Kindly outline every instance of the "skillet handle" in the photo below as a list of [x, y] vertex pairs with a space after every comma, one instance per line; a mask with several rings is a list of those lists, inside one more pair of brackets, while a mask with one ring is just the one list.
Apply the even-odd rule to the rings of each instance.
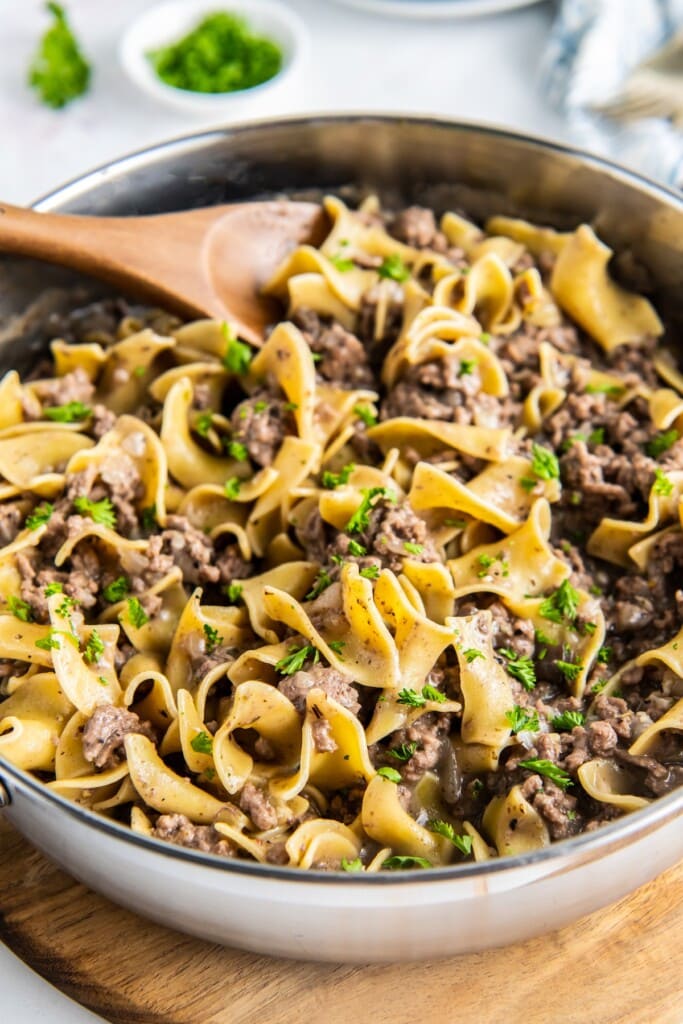
[[11, 802], [9, 791], [0, 778], [0, 811], [4, 808], [9, 806]]

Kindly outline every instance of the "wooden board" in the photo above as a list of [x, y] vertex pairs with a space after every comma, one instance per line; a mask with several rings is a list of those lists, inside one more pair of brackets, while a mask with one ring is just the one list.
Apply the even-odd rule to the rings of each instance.
[[152, 924], [90, 892], [33, 850], [6, 822], [0, 821], [0, 938], [38, 972], [69, 995], [115, 1024], [374, 1024], [614, 1024], [680, 1024], [683, 1020], [683, 863], [608, 910], [596, 913], [559, 932], [505, 949], [426, 964], [357, 967], [313, 964], [271, 959], [205, 943]]

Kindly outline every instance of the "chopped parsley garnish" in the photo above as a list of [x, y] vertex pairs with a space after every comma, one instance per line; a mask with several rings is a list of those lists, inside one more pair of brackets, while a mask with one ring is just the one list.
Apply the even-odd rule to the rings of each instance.
[[45, 597], [51, 596], [57, 593], [63, 593], [63, 584], [58, 581], [53, 581], [45, 587], [43, 592]]
[[52, 503], [45, 501], [33, 510], [27, 517], [24, 524], [26, 528], [32, 531], [47, 523], [50, 519], [55, 508]]
[[358, 404], [353, 407], [353, 411], [356, 416], [363, 421], [367, 427], [372, 427], [378, 423], [377, 416], [373, 409], [365, 405]]
[[608, 664], [611, 659], [612, 655], [612, 648], [609, 646], [602, 646], [598, 652], [596, 657], [596, 661], [600, 664]]
[[85, 661], [91, 664], [98, 662], [105, 649], [105, 645], [96, 629], [92, 629], [84, 650], [84, 657]]
[[591, 692], [595, 694], [600, 694], [605, 688], [608, 682], [608, 679], [604, 679], [599, 681], [592, 686]]
[[352, 860], [342, 857], [341, 860], [341, 867], [345, 872], [354, 873], [363, 871], [363, 863], [359, 856]]
[[153, 531], [157, 525], [157, 512], [156, 505], [155, 503], [142, 509], [141, 514], [141, 522], [143, 529], [149, 532]]
[[105, 587], [102, 592], [104, 599], [111, 603], [120, 602], [130, 592], [130, 583], [126, 576], [120, 576]]
[[44, 408], [43, 413], [46, 418], [55, 422], [69, 423], [83, 420], [88, 418], [92, 413], [91, 407], [86, 405], [79, 401], [73, 401], [63, 405]]
[[422, 857], [409, 855], [393, 855], [383, 861], [382, 867], [388, 870], [401, 870], [415, 868], [431, 868], [433, 864], [427, 859]]
[[580, 432], [569, 436], [563, 441], [560, 447], [562, 452], [564, 453], [568, 452], [575, 443], [588, 441], [588, 436]]
[[620, 385], [600, 384], [591, 385], [590, 384], [585, 387], [585, 393], [590, 394], [604, 394], [608, 397], [613, 398], [618, 398], [624, 393], [624, 387]]
[[114, 529], [117, 521], [115, 512], [111, 500], [106, 497], [96, 502], [84, 496], [75, 497], [73, 505], [80, 514], [89, 516], [94, 522], [109, 528]]
[[375, 580], [379, 578], [380, 572], [379, 567], [375, 565], [372, 565], [361, 568], [359, 571], [359, 575], [367, 579], [371, 580]]
[[18, 619], [26, 623], [33, 621], [33, 612], [30, 604], [24, 600], [13, 595], [7, 596], [7, 602], [10, 612]]
[[227, 480], [224, 486], [224, 492], [226, 497], [230, 500], [235, 500], [239, 494], [241, 485], [239, 480], [235, 475]]
[[55, 649], [60, 649], [61, 645], [59, 639], [54, 630], [51, 629], [47, 636], [40, 638], [35, 641], [35, 646], [40, 649], [48, 651]]
[[403, 261], [399, 254], [393, 253], [386, 257], [378, 269], [379, 278], [396, 280], [398, 282], [405, 282], [410, 276], [410, 271]]
[[532, 445], [532, 470], [540, 479], [545, 480], [559, 479], [560, 475], [559, 463], [556, 455], [550, 450], [534, 442]]
[[603, 596], [603, 588], [596, 584], [592, 584], [589, 588], [589, 593], [594, 596]]
[[329, 257], [330, 261], [337, 270], [342, 273], [348, 272], [354, 269], [355, 265], [352, 259], [346, 256], [345, 257], [341, 252]]
[[50, 1], [45, 7], [54, 17], [54, 21], [41, 38], [39, 46], [30, 66], [28, 78], [29, 85], [38, 92], [43, 103], [58, 110], [87, 91], [90, 82], [91, 68], [84, 56], [69, 24], [63, 7], [56, 3]]
[[313, 363], [316, 364], [320, 363], [324, 359], [322, 353], [315, 352], [311, 352], [311, 358]]
[[198, 434], [203, 437], [207, 436], [212, 427], [213, 419], [213, 414], [209, 412], [207, 413], [203, 413], [198, 416], [195, 422], [195, 428]]
[[485, 655], [480, 651], [474, 648], [470, 648], [463, 652], [467, 663], [469, 664], [479, 658], [484, 659]]
[[565, 677], [569, 681], [575, 681], [581, 672], [583, 667], [581, 663], [562, 660], [556, 660], [554, 664]]
[[213, 739], [206, 731], [202, 730], [194, 736], [190, 742], [190, 746], [195, 752], [208, 755], [212, 754], [213, 748]]
[[433, 820], [428, 823], [429, 830], [446, 838], [464, 855], [467, 856], [472, 852], [472, 838], [467, 835], [460, 835], [456, 833], [453, 825], [442, 820]]
[[573, 621], [577, 615], [579, 596], [578, 591], [570, 584], [568, 580], [564, 580], [553, 594], [542, 601], [539, 610], [541, 616], [559, 625], [564, 621]]
[[410, 760], [417, 750], [419, 745], [417, 741], [403, 742], [399, 747], [389, 749], [386, 753], [399, 761], [406, 762]]
[[534, 490], [534, 489], [539, 483], [538, 479], [536, 479], [529, 477], [521, 477], [519, 482], [522, 488], [528, 493]]
[[98, 678], [98, 682], [103, 686], [107, 686], [109, 685], [108, 681], [104, 676], [100, 675], [96, 678]]
[[323, 488], [332, 489], [347, 483], [351, 474], [355, 469], [355, 464], [349, 463], [343, 467], [341, 471], [337, 473], [325, 470], [321, 476], [321, 481]]
[[573, 785], [573, 782], [568, 773], [549, 760], [545, 759], [530, 759], [517, 762], [520, 767], [525, 768], [536, 773], [547, 777], [559, 787], [564, 790]]
[[657, 433], [646, 446], [646, 453], [653, 458], [657, 458], [662, 454], [670, 449], [674, 443], [678, 440], [678, 431], [673, 427], [670, 431]]
[[461, 377], [472, 374], [477, 365], [477, 359], [461, 359], [459, 367], [458, 376]]
[[69, 617], [71, 611], [77, 608], [79, 604], [75, 599], [69, 596], [65, 596], [56, 610], [58, 615], [64, 618]]
[[421, 554], [424, 550], [424, 545], [418, 543], [406, 541], [403, 546], [406, 551], [411, 554], [417, 555]]
[[248, 452], [247, 448], [242, 442], [231, 440], [226, 443], [226, 450], [228, 455], [238, 461], [242, 462], [248, 460]]
[[332, 584], [333, 580], [325, 568], [322, 568], [316, 578], [310, 591], [305, 596], [304, 600], [313, 600], [317, 597]]
[[235, 604], [240, 600], [243, 590], [243, 586], [235, 582], [231, 582], [225, 586], [223, 591], [230, 603]]
[[518, 705], [514, 705], [512, 709], [506, 712], [505, 716], [510, 725], [512, 733], [516, 734], [523, 731], [536, 732], [540, 729], [538, 714], [537, 710], [529, 711]]
[[479, 340], [485, 345], [489, 345], [491, 340], [491, 334], [487, 332], [483, 332], [479, 337]]
[[426, 703], [426, 699], [423, 694], [408, 688], [403, 688], [399, 693], [397, 699], [397, 703], [415, 707], [423, 707]]
[[459, 529], [464, 529], [468, 525], [468, 521], [465, 519], [451, 518], [447, 518], [443, 520], [444, 525], [453, 527]]
[[552, 639], [543, 631], [539, 629], [535, 628], [534, 631], [536, 644], [549, 645], [553, 643]]
[[535, 668], [532, 659], [528, 656], [524, 655], [520, 655], [514, 650], [507, 648], [500, 648], [499, 652], [507, 659], [508, 663], [506, 667], [508, 673], [514, 678], [519, 681], [526, 690], [530, 691], [536, 686], [536, 677]]
[[213, 627], [207, 623], [203, 623], [203, 629], [205, 640], [206, 653], [210, 655], [223, 641], [223, 636], [219, 635], [217, 628]]
[[423, 686], [422, 694], [427, 700], [438, 703], [444, 703], [447, 699], [446, 695], [430, 684], [427, 684]]
[[673, 494], [674, 487], [673, 482], [669, 479], [661, 468], [657, 467], [655, 470], [655, 480], [652, 489], [652, 493], [659, 496], [668, 497]]
[[395, 769], [391, 767], [386, 766], [378, 769], [377, 774], [396, 784], [400, 783], [402, 778], [399, 772]]
[[581, 622], [580, 625], [580, 630], [586, 635], [594, 635], [597, 630], [597, 624], [593, 622]]
[[373, 487], [361, 489], [362, 500], [360, 505], [356, 511], [347, 522], [345, 530], [350, 533], [360, 533], [368, 527], [369, 523], [369, 514], [373, 507], [373, 502], [376, 497], [385, 500], [395, 502], [396, 498], [394, 492], [385, 487]]
[[259, 400], [253, 403], [253, 411], [258, 414], [262, 413], [268, 409], [268, 402], [264, 400]]
[[592, 431], [588, 437], [588, 443], [592, 445], [598, 445], [604, 443], [605, 430], [602, 426]]
[[354, 539], [350, 539], [348, 546], [348, 551], [350, 555], [357, 557], [361, 557], [367, 554], [367, 548], [361, 544]]
[[275, 665], [275, 670], [284, 675], [292, 675], [301, 670], [308, 659], [313, 658], [314, 665], [318, 662], [320, 657], [319, 652], [313, 645], [306, 644], [299, 648], [295, 647], [289, 647], [289, 653], [281, 659]]
[[569, 710], [555, 716], [551, 720], [552, 727], [557, 731], [570, 731], [574, 728], [583, 725], [585, 721], [585, 717], [582, 712]]
[[334, 652], [341, 658], [343, 649], [346, 645], [346, 641], [341, 640], [337, 640], [328, 642], [328, 647]]
[[222, 325], [222, 331], [228, 345], [222, 358], [222, 363], [225, 369], [237, 375], [242, 375], [248, 372], [253, 353], [249, 345], [239, 340], [233, 331], [225, 321]]
[[133, 597], [127, 599], [127, 610], [129, 622], [136, 628], [141, 628], [149, 621], [149, 617], [142, 606], [138, 598]]
[[143, 365], [137, 365], [133, 370], [133, 374], [136, 378], [140, 378], [144, 376], [147, 371], [147, 367]]

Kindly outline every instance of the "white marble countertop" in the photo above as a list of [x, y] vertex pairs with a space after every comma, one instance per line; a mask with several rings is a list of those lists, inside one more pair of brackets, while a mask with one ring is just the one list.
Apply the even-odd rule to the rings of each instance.
[[[552, 5], [546, 3], [490, 18], [440, 21], [393, 20], [348, 9], [325, 0], [289, 0], [307, 24], [313, 40], [312, 55], [295, 91], [275, 104], [264, 96], [240, 112], [240, 119], [316, 111], [349, 110], [398, 111], [484, 121], [570, 142], [568, 130], [537, 89], [538, 64], [552, 19]], [[95, 70], [91, 93], [62, 111], [54, 112], [41, 106], [25, 84], [27, 64], [46, 21], [39, 0], [0, 0], [0, 34], [3, 56], [0, 69], [0, 196], [5, 202], [28, 203], [67, 180], [124, 153], [170, 137], [215, 126], [215, 119], [191, 117], [162, 108], [133, 88], [118, 65], [116, 47], [124, 27], [135, 14], [151, 5], [150, 0], [67, 0], [68, 11]], [[66, 999], [28, 970], [0, 943], [0, 1000], [2, 1020], [25, 1020], [33, 1024], [88, 1024], [99, 1019]]]

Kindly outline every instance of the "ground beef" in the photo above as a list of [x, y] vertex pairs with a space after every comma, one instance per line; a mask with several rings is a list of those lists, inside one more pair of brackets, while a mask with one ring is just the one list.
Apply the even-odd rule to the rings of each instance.
[[285, 401], [264, 390], [256, 393], [236, 406], [231, 417], [232, 440], [245, 446], [250, 459], [259, 466], [265, 467], [271, 465], [287, 434], [292, 433], [294, 426], [294, 421]]
[[316, 364], [316, 372], [322, 380], [344, 389], [374, 387], [374, 377], [368, 361], [367, 353], [360, 339], [338, 323], [326, 324], [314, 313], [309, 310], [298, 310], [294, 321], [301, 327], [304, 337], [312, 351], [322, 357]]
[[315, 750], [320, 753], [334, 752], [337, 748], [337, 744], [334, 739], [331, 732], [330, 724], [325, 718], [315, 719], [312, 725], [312, 734]]
[[15, 502], [10, 502], [5, 504], [0, 505], [0, 547], [4, 546], [12, 542], [23, 526], [26, 514], [22, 504]]
[[240, 808], [248, 814], [257, 830], [264, 831], [275, 827], [278, 823], [277, 811], [265, 790], [248, 781], [240, 794]]
[[461, 359], [457, 356], [446, 356], [409, 368], [382, 402], [379, 415], [382, 420], [403, 416], [454, 421], [461, 424], [473, 424], [486, 427], [501, 427], [507, 425], [514, 413], [514, 408], [508, 399], [499, 399], [481, 390], [481, 379], [476, 366], [468, 373], [461, 373]]
[[444, 754], [446, 739], [450, 730], [451, 718], [450, 714], [428, 712], [406, 727], [392, 733], [389, 749], [399, 748], [402, 744], [416, 742], [417, 748], [409, 760], [402, 763], [386, 754], [381, 760], [400, 770], [404, 783], [414, 783], [427, 772], [436, 769]]
[[[380, 559], [383, 566], [395, 572], [401, 572], [404, 560], [408, 558], [427, 563], [438, 561], [438, 553], [424, 521], [415, 513], [407, 502], [394, 503], [382, 498], [375, 505], [370, 513], [368, 527], [361, 533], [360, 540], [370, 556]], [[406, 544], [417, 545], [415, 550], [406, 549]]]
[[20, 592], [22, 600], [30, 604], [34, 620], [46, 624], [49, 620], [49, 616], [45, 588], [52, 583], [60, 583], [66, 595], [76, 601], [82, 608], [87, 609], [95, 605], [100, 584], [100, 564], [94, 549], [85, 540], [72, 555], [70, 572], [52, 569], [50, 561], [43, 562], [39, 551], [30, 549], [17, 554], [15, 563], [21, 579]]
[[189, 818], [182, 814], [165, 814], [158, 818], [152, 833], [153, 837], [178, 845], [208, 853], [234, 858], [237, 854], [237, 849], [227, 838], [223, 836], [211, 825], [197, 825], [192, 823]]
[[416, 206], [411, 206], [399, 212], [390, 224], [390, 230], [394, 237], [414, 248], [429, 248], [433, 243], [438, 231], [435, 217], [432, 210], [424, 207]]
[[167, 555], [175, 565], [181, 569], [184, 582], [195, 585], [218, 582], [221, 575], [219, 567], [215, 564], [213, 544], [209, 537], [191, 525], [187, 518], [179, 515], [168, 515], [166, 522], [166, 526], [162, 533], [153, 535], [150, 539], [148, 553], [150, 560], [147, 572], [158, 574], [159, 558]]
[[[390, 344], [394, 342], [398, 336], [403, 320], [404, 301], [403, 288], [394, 280], [383, 280], [372, 286], [362, 297], [359, 319], [358, 334], [367, 346], [370, 361], [373, 366], [379, 365]], [[384, 316], [379, 320], [378, 313], [381, 308]]]
[[357, 689], [347, 681], [343, 675], [335, 669], [319, 665], [314, 665], [308, 670], [301, 670], [280, 680], [277, 687], [294, 705], [300, 713], [304, 712], [308, 692], [315, 687], [321, 689], [331, 698], [354, 714], [358, 714], [360, 707]]
[[522, 794], [528, 800], [543, 819], [553, 840], [563, 839], [576, 834], [582, 830], [583, 824], [576, 812], [577, 804], [577, 798], [564, 791], [548, 779], [543, 779], [537, 775], [531, 775], [521, 787]]
[[215, 564], [218, 569], [220, 582], [224, 584], [228, 584], [233, 581], [247, 578], [254, 573], [253, 563], [244, 559], [237, 543], [227, 545], [220, 553], [215, 555]]
[[104, 405], [98, 404], [93, 407], [90, 427], [90, 431], [97, 440], [101, 438], [114, 427], [117, 419], [116, 415]]
[[59, 378], [34, 382], [33, 389], [43, 404], [48, 407], [64, 405], [73, 402], [89, 403], [94, 395], [95, 389], [84, 369], [78, 367], [73, 371]]
[[151, 724], [141, 720], [136, 713], [110, 704], [104, 704], [97, 707], [84, 726], [82, 740], [84, 757], [98, 769], [105, 770], [115, 767], [125, 758], [123, 743], [126, 734], [139, 733], [154, 741], [155, 737]]

